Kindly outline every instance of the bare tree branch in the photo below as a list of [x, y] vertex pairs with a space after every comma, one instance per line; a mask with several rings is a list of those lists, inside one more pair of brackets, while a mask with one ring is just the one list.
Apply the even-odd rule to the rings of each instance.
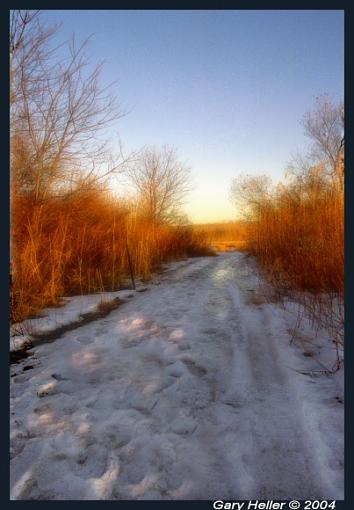
[[142, 153], [140, 157], [135, 164], [130, 166], [127, 171], [128, 178], [137, 191], [141, 209], [144, 215], [153, 222], [158, 223], [168, 223], [175, 222], [179, 215], [180, 208], [186, 195], [191, 190], [188, 168], [178, 160], [175, 149], [168, 147], [164, 147], [161, 152], [153, 148], [146, 148]]
[[[18, 189], [34, 194], [37, 199], [44, 198], [58, 187], [62, 188], [70, 173], [72, 183], [73, 169], [81, 181], [86, 172], [90, 183], [96, 170], [96, 179], [101, 179], [120, 168], [124, 161], [112, 165], [112, 158], [109, 158], [107, 145], [100, 140], [100, 133], [113, 121], [122, 116], [111, 93], [111, 87], [101, 88], [100, 83], [101, 63], [91, 70], [85, 54], [88, 39], [78, 46], [74, 37], [67, 45], [67, 55], [62, 56], [62, 45], [53, 48], [52, 40], [57, 28], [43, 28], [37, 12], [23, 11], [12, 11], [10, 33], [11, 61], [11, 132], [12, 148], [26, 147], [27, 161], [15, 158], [12, 152], [12, 179], [16, 181]], [[103, 155], [111, 163], [103, 166]], [[87, 173], [86, 166], [92, 168]]]

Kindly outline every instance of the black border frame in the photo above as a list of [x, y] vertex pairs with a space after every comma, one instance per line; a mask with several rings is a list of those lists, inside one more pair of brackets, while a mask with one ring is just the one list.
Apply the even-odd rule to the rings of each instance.
[[336, 509], [354, 508], [354, 491], [351, 483], [354, 479], [352, 437], [350, 433], [353, 429], [352, 413], [353, 405], [353, 374], [350, 369], [350, 363], [353, 359], [354, 319], [354, 302], [353, 297], [354, 275], [354, 208], [352, 204], [354, 193], [354, 177], [352, 173], [353, 149], [353, 99], [349, 90], [354, 90], [353, 81], [353, 66], [354, 60], [352, 51], [354, 35], [353, 2], [323, 0], [322, 2], [313, 0], [287, 2], [276, 0], [266, 3], [259, 0], [236, 0], [173, 1], [122, 0], [118, 2], [104, 0], [100, 2], [82, 1], [69, 2], [68, 0], [38, 1], [28, 0], [24, 2], [5, 0], [0, 5], [1, 70], [1, 104], [0, 117], [3, 128], [0, 139], [3, 162], [0, 174], [1, 212], [0, 232], [1, 236], [0, 265], [0, 351], [0, 360], [2, 364], [0, 388], [3, 418], [0, 422], [0, 434], [3, 451], [1, 456], [0, 481], [1, 485], [0, 498], [3, 508], [17, 506], [33, 509], [46, 507], [57, 508], [62, 505], [67, 508], [100, 508], [107, 505], [114, 505], [114, 508], [178, 508], [213, 509], [212, 501], [185, 501], [181, 500], [169, 501], [46, 501], [10, 501], [9, 496], [9, 353], [8, 347], [9, 327], [8, 319], [9, 315], [9, 123], [8, 99], [9, 95], [9, 22], [9, 10], [19, 8], [73, 10], [73, 3], [78, 10], [107, 10], [138, 10], [142, 9], [167, 10], [343, 10], [345, 15], [345, 87], [344, 91], [345, 105], [345, 248], [345, 349], [346, 353], [345, 388], [345, 500], [337, 502]]

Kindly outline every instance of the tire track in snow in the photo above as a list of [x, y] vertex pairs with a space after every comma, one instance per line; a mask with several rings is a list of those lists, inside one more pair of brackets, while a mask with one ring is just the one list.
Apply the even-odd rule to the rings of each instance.
[[[310, 385], [305, 378], [290, 369], [298, 361], [284, 331], [283, 312], [274, 305], [251, 306], [246, 304], [245, 295], [255, 284], [252, 265], [242, 253], [229, 253], [213, 258], [195, 259], [163, 274], [159, 286], [150, 286], [148, 292], [139, 295], [106, 318], [81, 328], [80, 333], [70, 332], [53, 344], [40, 346], [36, 351], [38, 362], [34, 369], [12, 378], [12, 426], [11, 498], [16, 499], [155, 499], [328, 498], [341, 498], [343, 473], [339, 469], [341, 453], [335, 450], [342, 440], [342, 416], [336, 407], [334, 411], [338, 431], [320, 429], [318, 421], [326, 414], [317, 397], [320, 381]], [[336, 473], [329, 465], [329, 457], [338, 458]]]

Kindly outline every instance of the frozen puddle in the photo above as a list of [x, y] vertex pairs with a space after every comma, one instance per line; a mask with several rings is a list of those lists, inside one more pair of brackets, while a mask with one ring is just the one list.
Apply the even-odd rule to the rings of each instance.
[[158, 287], [154, 285], [104, 318], [67, 333], [54, 342], [36, 347], [35, 357], [23, 361], [23, 368], [30, 363], [33, 368], [24, 371], [14, 365], [11, 381], [11, 499], [343, 499], [343, 385], [341, 373], [328, 377], [311, 377], [296, 370], [313, 368], [314, 360], [304, 356], [301, 346], [289, 344], [289, 315], [277, 305], [248, 299], [257, 283], [252, 260], [237, 252], [208, 258], [193, 259], [164, 274]]

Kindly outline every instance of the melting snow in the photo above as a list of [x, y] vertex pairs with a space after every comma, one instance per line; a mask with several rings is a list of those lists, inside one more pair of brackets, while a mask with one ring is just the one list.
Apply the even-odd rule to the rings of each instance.
[[[259, 283], [254, 261], [237, 252], [175, 264], [160, 277], [160, 286], [148, 285], [148, 292], [140, 293], [106, 317], [69, 332], [53, 342], [35, 347], [35, 362], [32, 357], [12, 366], [11, 391], [11, 499], [22, 499], [343, 499], [343, 375], [313, 377], [299, 372], [316, 368], [316, 358], [305, 357], [301, 343], [290, 343], [290, 330], [295, 319], [290, 306], [287, 310], [277, 304], [264, 302], [253, 304], [249, 297]], [[36, 329], [65, 323], [97, 303], [102, 296], [81, 296], [36, 321]], [[333, 355], [324, 333], [316, 338], [317, 354]], [[20, 370], [30, 364], [31, 370]]]

